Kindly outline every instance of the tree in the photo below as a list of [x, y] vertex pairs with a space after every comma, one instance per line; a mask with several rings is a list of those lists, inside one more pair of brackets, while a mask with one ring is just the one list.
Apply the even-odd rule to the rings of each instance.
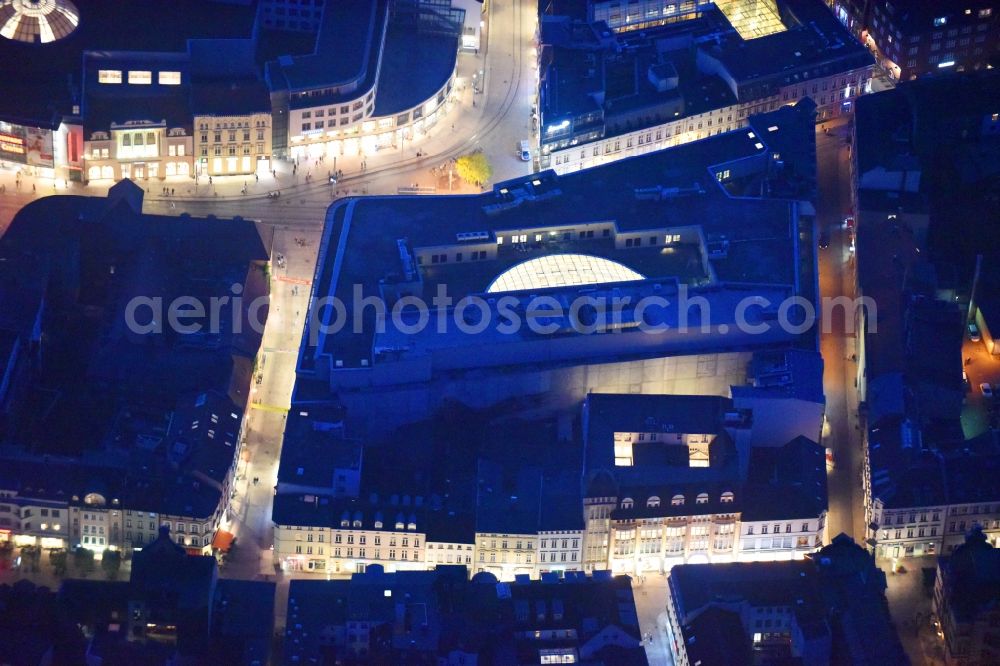
[[479, 151], [457, 157], [455, 165], [456, 172], [462, 179], [471, 184], [481, 187], [491, 179], [492, 175], [492, 168], [485, 154]]
[[54, 572], [57, 577], [61, 577], [65, 575], [67, 570], [68, 558], [65, 550], [55, 550], [51, 552], [49, 559], [51, 565], [53, 566]]
[[103, 552], [101, 565], [109, 580], [114, 580], [117, 576], [121, 566], [121, 554], [117, 551], [107, 550]]
[[94, 553], [88, 549], [78, 546], [74, 552], [74, 563], [79, 572], [85, 575], [92, 571], [94, 567]]

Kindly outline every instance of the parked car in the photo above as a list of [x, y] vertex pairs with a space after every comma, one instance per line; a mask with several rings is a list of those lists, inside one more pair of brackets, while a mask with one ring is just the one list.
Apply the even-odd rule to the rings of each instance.
[[977, 342], [981, 340], [981, 336], [980, 331], [975, 323], [973, 322], [968, 324], [968, 330], [970, 341]]
[[993, 398], [993, 389], [989, 383], [980, 383], [980, 389], [984, 397], [989, 398]]
[[853, 230], [855, 225], [855, 217], [848, 215], [850, 216], [845, 216], [844, 221], [844, 228]]
[[825, 231], [820, 233], [818, 244], [819, 244], [819, 247], [825, 249], [829, 247], [830, 243], [830, 237], [828, 232]]
[[526, 140], [521, 140], [518, 146], [518, 153], [521, 160], [527, 162], [531, 161], [531, 154], [530, 143]]
[[271, 199], [275, 199], [279, 198], [280, 194], [280, 191], [274, 190], [276, 191], [270, 191], [266, 194], [267, 198]]

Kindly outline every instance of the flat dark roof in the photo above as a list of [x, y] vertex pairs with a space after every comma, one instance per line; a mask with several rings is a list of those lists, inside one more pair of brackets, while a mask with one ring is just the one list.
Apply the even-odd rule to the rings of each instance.
[[337, 0], [326, 3], [317, 38], [315, 51], [310, 55], [282, 57], [268, 64], [271, 77], [272, 89], [285, 88], [295, 91], [367, 80], [375, 74], [381, 41], [381, 33], [387, 9], [387, 0]]
[[388, 116], [407, 110], [426, 100], [443, 87], [455, 69], [458, 45], [458, 38], [446, 35], [417, 33], [400, 25], [391, 25], [387, 32], [373, 116]]

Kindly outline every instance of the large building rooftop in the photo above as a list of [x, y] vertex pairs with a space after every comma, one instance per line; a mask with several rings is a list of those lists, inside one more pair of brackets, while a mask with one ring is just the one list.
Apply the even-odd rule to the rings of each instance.
[[[522, 299], [537, 293], [574, 295], [591, 283], [607, 290], [614, 282], [626, 293], [675, 293], [680, 285], [703, 290], [720, 304], [712, 315], [715, 324], [727, 321], [737, 300], [751, 291], [777, 299], [812, 287], [801, 285], [798, 208], [792, 201], [754, 196], [773, 159], [770, 141], [813, 140], [811, 107], [805, 105], [755, 117], [750, 128], [719, 135], [702, 141], [565, 176], [547, 172], [495, 185], [492, 192], [470, 196], [372, 197], [344, 199], [330, 208], [317, 267], [313, 298], [337, 297], [349, 307], [356, 300], [355, 285], [367, 296], [382, 294], [390, 307], [401, 295], [421, 293], [429, 300], [442, 285], [456, 301], [466, 295], [486, 294], [500, 277], [507, 293]], [[335, 369], [369, 367], [380, 362], [380, 349], [440, 354], [469, 345], [495, 343], [496, 360], [503, 358], [504, 342], [529, 340], [527, 332], [504, 336], [489, 330], [478, 336], [436, 333], [402, 334], [394, 325], [376, 334], [374, 310], [367, 307], [363, 323], [323, 334], [314, 326], [305, 331], [299, 371], [324, 376]], [[448, 355], [447, 363], [460, 364], [473, 358], [466, 352]], [[732, 174], [734, 192], [718, 181]]]

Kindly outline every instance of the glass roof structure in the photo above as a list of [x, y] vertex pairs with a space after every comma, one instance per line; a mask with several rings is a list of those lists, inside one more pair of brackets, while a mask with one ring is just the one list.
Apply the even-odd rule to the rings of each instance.
[[617, 262], [594, 256], [579, 254], [556, 254], [531, 259], [516, 265], [496, 277], [487, 290], [488, 293], [497, 293], [568, 286], [611, 283], [646, 279], [643, 275]]
[[785, 31], [786, 27], [782, 22], [774, 0], [716, 0], [716, 6], [726, 17], [744, 40], [750, 40]]
[[74, 31], [79, 23], [79, 12], [70, 0], [0, 0], [0, 35], [8, 39], [28, 43], [50, 43], [66, 37]]

